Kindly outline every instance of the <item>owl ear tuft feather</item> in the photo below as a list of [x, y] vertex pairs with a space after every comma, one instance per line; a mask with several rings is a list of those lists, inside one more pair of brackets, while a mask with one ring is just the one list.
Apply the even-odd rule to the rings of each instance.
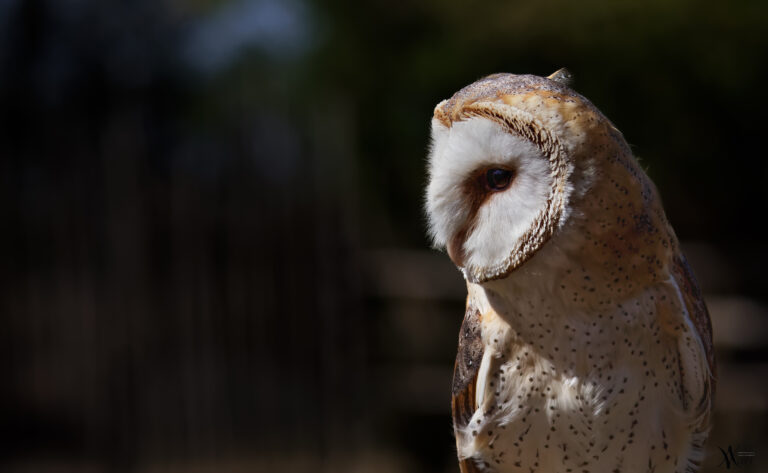
[[547, 79], [557, 82], [563, 85], [568, 86], [573, 82], [573, 76], [570, 71], [565, 68], [561, 68], [547, 77]]

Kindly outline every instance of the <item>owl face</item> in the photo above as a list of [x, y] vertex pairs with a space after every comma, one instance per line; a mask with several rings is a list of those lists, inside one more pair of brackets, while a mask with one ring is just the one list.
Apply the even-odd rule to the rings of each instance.
[[532, 142], [513, 132], [503, 123], [481, 116], [476, 116], [446, 126], [437, 119], [432, 122], [432, 147], [429, 166], [430, 181], [427, 192], [427, 211], [430, 217], [430, 230], [436, 246], [445, 247], [453, 262], [460, 268], [486, 269], [503, 267], [506, 260], [525, 243], [529, 231], [546, 212], [548, 200], [553, 191], [554, 182], [548, 157]]
[[606, 122], [586, 100], [555, 80], [540, 77], [496, 74], [469, 85], [436, 107], [432, 127], [432, 146], [429, 159], [429, 182], [426, 199], [431, 235], [437, 247], [445, 247], [454, 263], [461, 269], [468, 281], [478, 283], [504, 278], [539, 251], [556, 232], [563, 227], [569, 214], [568, 203], [574, 187], [585, 187], [579, 177], [587, 174], [576, 164], [579, 160], [571, 151], [584, 137], [583, 129], [573, 125], [584, 123], [587, 129], [597, 123], [602, 127]]

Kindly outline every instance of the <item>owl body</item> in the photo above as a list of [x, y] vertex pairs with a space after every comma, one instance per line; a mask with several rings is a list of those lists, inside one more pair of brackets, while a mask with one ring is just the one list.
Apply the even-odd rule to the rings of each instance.
[[695, 470], [701, 461], [715, 382], [709, 317], [694, 279], [665, 216], [655, 188], [637, 164], [621, 134], [592, 104], [553, 78], [505, 74], [488, 77], [464, 89], [435, 109], [427, 205], [434, 242], [446, 249], [467, 280], [468, 295], [455, 369], [452, 397], [455, 434], [462, 471], [681, 472]]

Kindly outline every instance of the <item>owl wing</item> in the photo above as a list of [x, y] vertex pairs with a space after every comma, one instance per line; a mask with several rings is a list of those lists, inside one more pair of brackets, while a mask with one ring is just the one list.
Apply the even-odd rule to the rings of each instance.
[[[673, 276], [681, 302], [684, 306], [689, 330], [683, 333], [679, 340], [678, 347], [679, 354], [681, 383], [684, 389], [682, 396], [683, 408], [691, 408], [697, 417], [701, 417], [701, 429], [706, 430], [708, 422], [706, 418], [712, 405], [716, 380], [716, 369], [710, 317], [701, 292], [691, 269], [682, 253], [673, 260]], [[689, 401], [696, 404], [689, 407]]]
[[[459, 336], [457, 355], [455, 363], [452, 390], [452, 412], [454, 427], [454, 431], [458, 441], [460, 430], [466, 427], [477, 408], [476, 399], [476, 386], [478, 371], [483, 355], [484, 349], [481, 334], [480, 312], [468, 301]], [[471, 459], [464, 459], [459, 461], [461, 473], [479, 473], [478, 468]]]

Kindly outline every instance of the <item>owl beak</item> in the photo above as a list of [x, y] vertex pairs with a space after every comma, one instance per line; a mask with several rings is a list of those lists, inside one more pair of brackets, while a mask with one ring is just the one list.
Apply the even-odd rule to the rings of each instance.
[[463, 264], [465, 256], [463, 246], [463, 240], [459, 238], [454, 238], [446, 245], [446, 249], [449, 257], [455, 265], [461, 268]]

